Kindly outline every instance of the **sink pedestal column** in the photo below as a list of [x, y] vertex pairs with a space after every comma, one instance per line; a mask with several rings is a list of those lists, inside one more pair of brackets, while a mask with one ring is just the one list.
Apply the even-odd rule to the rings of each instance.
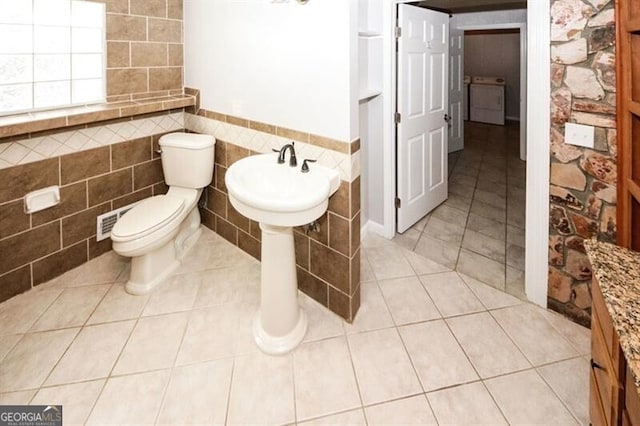
[[259, 223], [262, 231], [261, 258], [261, 306], [253, 325], [254, 338], [260, 349], [269, 354], [282, 354], [294, 349], [302, 340], [307, 330], [307, 320], [304, 312], [299, 305], [295, 258], [293, 231], [292, 227], [282, 227]]

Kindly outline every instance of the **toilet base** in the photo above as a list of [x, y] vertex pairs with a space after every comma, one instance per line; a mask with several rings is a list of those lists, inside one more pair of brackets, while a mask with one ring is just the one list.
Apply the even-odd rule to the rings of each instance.
[[159, 248], [147, 254], [141, 256], [133, 257], [131, 261], [131, 272], [130, 277], [125, 286], [127, 292], [134, 295], [144, 295], [151, 291], [161, 283], [180, 266], [180, 261], [176, 259], [174, 243], [173, 239]]
[[305, 312], [300, 308], [297, 322], [290, 332], [283, 336], [271, 336], [265, 331], [262, 325], [260, 312], [255, 316], [253, 323], [253, 331], [254, 339], [259, 348], [265, 353], [271, 355], [279, 355], [287, 353], [296, 347], [303, 339], [307, 330], [307, 318]]

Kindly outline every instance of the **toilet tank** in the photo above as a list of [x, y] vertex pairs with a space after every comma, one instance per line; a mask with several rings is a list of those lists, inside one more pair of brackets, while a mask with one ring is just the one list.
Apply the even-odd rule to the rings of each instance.
[[162, 151], [161, 159], [166, 185], [171, 186], [198, 189], [205, 187], [211, 183], [213, 175], [215, 138], [213, 136], [187, 133], [171, 133], [162, 136], [158, 142]]

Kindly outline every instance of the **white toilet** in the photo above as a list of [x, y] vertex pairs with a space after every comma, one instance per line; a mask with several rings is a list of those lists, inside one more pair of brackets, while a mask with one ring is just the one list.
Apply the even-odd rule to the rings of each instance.
[[132, 294], [139, 295], [149, 292], [175, 270], [202, 232], [200, 228], [201, 219], [197, 206], [203, 188], [210, 184], [213, 176], [215, 140], [213, 136], [183, 133], [172, 133], [160, 137], [161, 158], [165, 181], [169, 188], [168, 194], [145, 199], [128, 212], [116, 223], [111, 232], [114, 251], [120, 255], [132, 258], [130, 278], [126, 285], [126, 291]]

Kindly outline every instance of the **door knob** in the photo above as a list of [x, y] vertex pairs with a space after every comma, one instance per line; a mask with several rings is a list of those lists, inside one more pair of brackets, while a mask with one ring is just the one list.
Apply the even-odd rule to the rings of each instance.
[[447, 114], [445, 114], [444, 119], [447, 123], [450, 123], [452, 119], [451, 116], [450, 116]]

